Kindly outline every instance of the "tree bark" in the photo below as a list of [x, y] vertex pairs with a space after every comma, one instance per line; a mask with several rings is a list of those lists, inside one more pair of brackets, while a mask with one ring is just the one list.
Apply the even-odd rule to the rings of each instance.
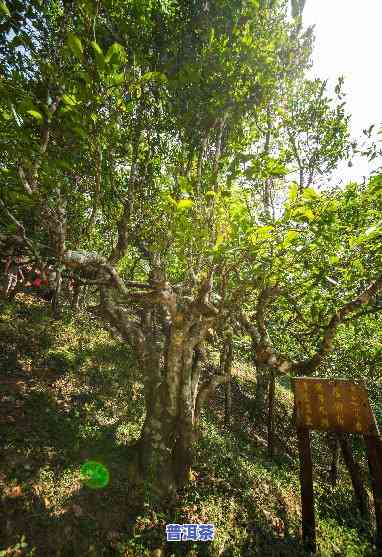
[[362, 470], [360, 466], [353, 456], [349, 438], [343, 434], [339, 434], [338, 436], [343, 458], [350, 475], [358, 507], [362, 518], [367, 520], [369, 516], [368, 498], [363, 479]]
[[79, 309], [80, 303], [80, 299], [81, 287], [79, 283], [80, 282], [76, 282], [73, 289], [73, 294], [71, 306], [73, 311], [77, 312]]
[[338, 476], [339, 451], [339, 444], [337, 436], [334, 434], [328, 433], [327, 436], [328, 445], [331, 453], [331, 459], [329, 475], [329, 480], [332, 487], [336, 487]]
[[224, 374], [227, 378], [225, 386], [225, 414], [224, 423], [225, 427], [229, 427], [231, 422], [231, 410], [232, 406], [231, 387], [232, 366], [233, 352], [233, 344], [232, 331], [229, 331], [227, 335], [226, 346], [226, 355], [224, 363]]
[[198, 422], [196, 411], [197, 401], [197, 392], [200, 372], [199, 368], [200, 348], [195, 337], [190, 336], [187, 327], [172, 324], [167, 342], [155, 342], [153, 338], [146, 338], [146, 353], [144, 357], [146, 417], [141, 434], [140, 448], [142, 472], [151, 494], [158, 497], [173, 493], [189, 479], [192, 462]]
[[52, 304], [52, 313], [54, 318], [56, 319], [60, 319], [61, 317], [61, 306], [60, 301], [62, 281], [62, 273], [61, 268], [58, 267], [56, 270], [56, 282], [54, 291], [51, 304]]
[[274, 410], [275, 388], [275, 375], [273, 371], [272, 371], [269, 378], [268, 403], [268, 422], [267, 426], [268, 432], [268, 456], [273, 459], [274, 453]]
[[261, 365], [256, 365], [256, 387], [254, 404], [252, 410], [251, 418], [256, 421], [258, 421], [262, 419], [265, 413], [267, 393], [268, 388], [269, 384], [269, 370]]

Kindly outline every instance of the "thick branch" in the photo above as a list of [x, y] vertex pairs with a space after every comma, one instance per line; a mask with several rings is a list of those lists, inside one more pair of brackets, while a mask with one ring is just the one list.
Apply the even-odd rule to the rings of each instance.
[[195, 406], [195, 423], [198, 423], [200, 415], [201, 410], [204, 404], [211, 396], [218, 385], [224, 383], [228, 380], [229, 376], [227, 375], [215, 375], [208, 381], [203, 384], [199, 391], [197, 395]]
[[256, 312], [256, 319], [257, 327], [261, 336], [261, 340], [265, 340], [268, 336], [268, 335], [265, 323], [265, 310], [270, 301], [278, 295], [282, 293], [282, 289], [276, 286], [265, 288], [261, 293], [258, 302]]
[[334, 314], [325, 328], [321, 344], [315, 355], [309, 359], [296, 362], [290, 359], [286, 356], [275, 351], [270, 341], [265, 324], [265, 318], [264, 314], [266, 306], [270, 300], [282, 292], [280, 288], [276, 287], [266, 288], [261, 294], [259, 300], [256, 314], [257, 328], [252, 325], [243, 312], [240, 316], [240, 321], [247, 331], [251, 336], [254, 346], [256, 363], [270, 368], [279, 373], [284, 374], [292, 370], [302, 373], [306, 373], [310, 374], [320, 365], [324, 358], [333, 348], [333, 340], [337, 329], [340, 324], [347, 321], [346, 317], [360, 307], [369, 303], [372, 298], [382, 289], [382, 275], [353, 300], [347, 303]]
[[256, 344], [255, 345], [259, 344], [260, 340], [260, 335], [258, 330], [249, 319], [247, 315], [243, 312], [242, 311], [239, 315], [239, 320], [241, 324], [251, 337], [252, 341]]
[[[69, 268], [84, 272], [97, 272], [97, 279], [90, 279], [92, 283], [117, 289], [122, 294], [125, 299], [140, 301], [144, 303], [159, 304], [163, 304], [170, 312], [172, 317], [176, 316], [177, 310], [176, 295], [167, 282], [161, 282], [150, 284], [140, 283], [133, 281], [124, 282], [115, 269], [105, 258], [97, 253], [78, 250], [79, 251], [66, 251], [63, 257], [63, 263]], [[141, 287], [146, 290], [135, 292], [129, 291], [128, 286], [133, 287]]]
[[202, 281], [200, 285], [199, 290], [196, 297], [194, 301], [191, 305], [191, 309], [194, 309], [198, 313], [208, 317], [216, 317], [219, 312], [217, 308], [212, 304], [209, 298], [212, 290], [213, 282], [213, 269], [211, 269], [206, 279]]
[[[42, 132], [40, 150], [40, 157], [36, 159], [34, 163], [31, 168], [29, 180], [21, 163], [18, 167], [18, 173], [23, 186], [27, 193], [30, 195], [37, 191], [37, 180], [38, 170], [42, 162], [42, 158], [46, 151], [49, 143], [50, 135], [50, 131], [47, 122], [42, 128]], [[60, 101], [60, 97], [56, 97], [48, 109], [49, 111], [49, 115], [48, 122], [52, 116], [56, 111], [59, 105]]]
[[32, 241], [26, 236], [25, 228], [16, 218], [6, 206], [2, 199], [0, 199], [0, 205], [3, 209], [9, 218], [17, 227], [17, 229], [20, 234], [23, 241], [32, 252], [36, 259], [38, 260], [40, 259], [40, 255], [36, 247]]
[[67, 267], [81, 271], [89, 271], [103, 272], [106, 276], [98, 277], [102, 284], [107, 283], [109, 278], [109, 286], [116, 288], [126, 295], [130, 293], [129, 292], [121, 278], [117, 272], [107, 261], [104, 257], [94, 252], [87, 252], [80, 250], [76, 251], [66, 251], [63, 256], [63, 262]]
[[107, 318], [111, 325], [119, 332], [123, 339], [130, 343], [130, 344], [140, 357], [144, 357], [145, 349], [145, 336], [139, 324], [131, 319], [126, 309], [117, 306], [112, 302], [110, 294], [106, 288], [101, 291], [101, 300], [100, 309], [103, 316]]
[[382, 289], [382, 274], [358, 296], [353, 300], [347, 303], [334, 314], [327, 325], [320, 347], [314, 356], [307, 360], [298, 362], [293, 366], [298, 372], [310, 373], [319, 366], [326, 354], [332, 351], [333, 345], [333, 340], [338, 326], [345, 320], [346, 316], [355, 311], [360, 307], [369, 303], [372, 298]]

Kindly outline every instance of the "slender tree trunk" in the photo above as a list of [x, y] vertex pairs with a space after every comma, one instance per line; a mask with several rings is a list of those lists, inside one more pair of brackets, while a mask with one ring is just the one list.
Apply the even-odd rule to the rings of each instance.
[[274, 453], [274, 410], [275, 388], [275, 376], [273, 371], [271, 371], [269, 379], [268, 412], [268, 422], [267, 426], [268, 432], [268, 456], [273, 459]]
[[350, 439], [343, 434], [339, 434], [338, 436], [342, 454], [346, 466], [349, 472], [351, 479], [357, 503], [360, 513], [363, 518], [368, 519], [369, 513], [368, 498], [363, 479], [361, 467], [353, 457]]
[[299, 191], [301, 194], [304, 190], [304, 172], [303, 168], [300, 167], [299, 174]]
[[219, 373], [223, 374], [224, 373], [225, 363], [227, 352], [226, 340], [224, 337], [223, 341], [223, 345], [220, 354], [219, 369]]
[[329, 475], [329, 480], [332, 487], [336, 487], [338, 476], [339, 452], [339, 446], [338, 437], [334, 434], [328, 433], [327, 438], [328, 444], [331, 454], [331, 459]]
[[80, 298], [81, 288], [80, 284], [77, 282], [76, 282], [73, 289], [73, 294], [71, 306], [73, 311], [77, 312], [79, 309]]
[[53, 316], [56, 320], [61, 318], [61, 306], [60, 302], [62, 282], [62, 272], [60, 267], [59, 266], [56, 270], [56, 282], [54, 291], [51, 304], [52, 304], [52, 310]]
[[227, 379], [225, 386], [225, 416], [224, 423], [225, 427], [229, 427], [231, 422], [231, 410], [232, 406], [231, 387], [232, 368], [233, 350], [233, 338], [232, 331], [229, 331], [227, 335], [226, 354], [224, 365], [224, 375], [226, 375]]
[[252, 411], [251, 418], [255, 420], [261, 420], [265, 413], [267, 393], [269, 382], [269, 370], [263, 366], [257, 365], [256, 368], [256, 385], [255, 398], [254, 405]]
[[[263, 199], [265, 212], [265, 216], [269, 219], [271, 218], [271, 200], [272, 178], [268, 178], [264, 180]], [[269, 103], [266, 110], [267, 124], [267, 129], [265, 139], [264, 149], [263, 153], [266, 157], [269, 156], [270, 149], [271, 143], [272, 121], [271, 112], [271, 106]]]

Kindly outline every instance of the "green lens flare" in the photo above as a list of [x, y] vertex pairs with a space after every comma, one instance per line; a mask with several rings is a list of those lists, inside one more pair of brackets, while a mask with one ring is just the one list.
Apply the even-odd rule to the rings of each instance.
[[106, 467], [102, 464], [98, 462], [94, 461], [87, 461], [81, 466], [80, 470], [81, 478], [85, 485], [90, 488], [95, 489], [106, 487], [109, 482], [109, 472]]

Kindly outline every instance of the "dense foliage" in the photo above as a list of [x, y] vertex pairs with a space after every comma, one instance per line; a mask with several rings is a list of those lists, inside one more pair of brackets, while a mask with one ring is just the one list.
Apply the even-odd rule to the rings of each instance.
[[[145, 417], [137, 444], [136, 464], [148, 499], [176, 493], [191, 476], [202, 406], [219, 384], [229, 384], [233, 342], [253, 362], [257, 391], [250, 414], [262, 422], [267, 385], [280, 375], [313, 374], [361, 378], [367, 382], [378, 416], [382, 377], [380, 333], [382, 298], [382, 174], [376, 172], [363, 184], [351, 183], [340, 189], [329, 184], [330, 173], [356, 150], [356, 143], [350, 138], [342, 78], [335, 89], [336, 99], [328, 98], [325, 81], [306, 79], [313, 40], [312, 29], [303, 30], [301, 14], [305, 2], [292, 2], [292, 14], [283, 0], [138, 0], [24, 1], [0, 2], [0, 247], [3, 257], [21, 255], [40, 265], [48, 261], [54, 265], [56, 281], [52, 301], [54, 317], [61, 317], [66, 275], [69, 271], [79, 287], [91, 286], [92, 310], [131, 351], [139, 367], [144, 388]], [[220, 368], [212, 375], [207, 372], [210, 347], [222, 351]], [[377, 158], [380, 148], [374, 143], [363, 152], [366, 157]]]

